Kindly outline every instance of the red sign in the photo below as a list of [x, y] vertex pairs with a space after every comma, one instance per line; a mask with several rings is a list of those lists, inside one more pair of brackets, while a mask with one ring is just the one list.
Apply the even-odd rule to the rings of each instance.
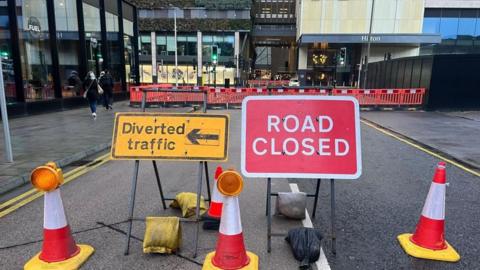
[[358, 100], [352, 97], [334, 96], [252, 96], [244, 99], [242, 109], [242, 173], [248, 177], [297, 178], [316, 178], [357, 179], [361, 174], [361, 150]]

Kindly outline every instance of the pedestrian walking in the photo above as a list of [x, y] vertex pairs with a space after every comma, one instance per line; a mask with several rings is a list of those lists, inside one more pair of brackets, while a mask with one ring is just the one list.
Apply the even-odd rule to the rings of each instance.
[[96, 111], [97, 102], [99, 98], [98, 85], [94, 72], [90, 71], [87, 75], [86, 79], [85, 79], [83, 84], [84, 90], [85, 91], [83, 95], [88, 101], [92, 115], [93, 119], [96, 119], [97, 116]]
[[113, 78], [110, 73], [108, 69], [104, 70], [106, 71], [102, 71], [99, 80], [100, 85], [104, 91], [103, 96], [103, 103], [106, 110], [111, 109], [113, 109], [112, 104], [113, 106], [113, 91], [114, 83]]

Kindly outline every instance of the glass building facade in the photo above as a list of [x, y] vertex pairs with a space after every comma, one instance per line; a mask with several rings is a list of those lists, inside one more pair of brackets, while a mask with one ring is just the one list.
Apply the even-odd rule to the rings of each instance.
[[441, 44], [423, 45], [421, 48], [420, 54], [442, 54], [465, 53], [480, 53], [480, 9], [441, 8], [425, 8], [423, 27], [423, 33], [434, 34], [440, 34], [442, 39]]
[[[234, 32], [202, 32], [201, 38], [203, 63], [202, 68], [202, 74], [204, 74], [202, 85], [210, 85], [215, 84], [220, 85], [224, 84], [226, 79], [233, 83], [235, 78], [235, 60], [234, 56], [235, 36]], [[179, 59], [178, 63], [178, 78], [180, 84], [197, 85], [197, 53], [198, 37], [196, 32], [180, 32], [177, 36], [177, 54]], [[170, 32], [156, 32], [155, 50], [157, 57], [157, 74], [159, 83], [169, 83], [173, 84], [176, 83], [174, 58], [175, 52], [175, 44], [174, 33]], [[140, 81], [144, 83], [153, 83], [151, 58], [152, 50], [151, 32], [140, 33], [139, 43], [140, 53], [142, 55], [140, 65]], [[220, 58], [215, 69], [216, 75], [213, 77], [213, 69], [210, 58], [210, 50], [213, 45], [217, 45]]]
[[0, 55], [2, 63], [4, 82], [9, 108], [12, 113], [26, 114], [35, 111], [60, 109], [78, 104], [83, 104], [81, 87], [72, 86], [69, 82], [72, 73], [77, 72], [82, 81], [90, 70], [97, 74], [106, 69], [110, 70], [115, 82], [114, 92], [126, 94], [127, 84], [136, 82], [138, 69], [134, 55], [136, 51], [136, 7], [120, 0], [4, 0], [0, 4]]

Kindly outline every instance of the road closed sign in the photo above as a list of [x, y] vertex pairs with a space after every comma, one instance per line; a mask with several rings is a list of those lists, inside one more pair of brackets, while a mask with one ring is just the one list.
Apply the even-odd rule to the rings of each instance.
[[248, 177], [297, 178], [313, 178], [356, 179], [361, 175], [362, 167], [358, 100], [351, 97], [321, 96], [254, 96], [244, 99], [242, 107], [242, 152], [241, 163], [242, 173]]
[[148, 113], [140, 112], [142, 113], [116, 113], [111, 153], [112, 159], [166, 159], [189, 160], [227, 160], [229, 116], [225, 115], [201, 114], [182, 114]]

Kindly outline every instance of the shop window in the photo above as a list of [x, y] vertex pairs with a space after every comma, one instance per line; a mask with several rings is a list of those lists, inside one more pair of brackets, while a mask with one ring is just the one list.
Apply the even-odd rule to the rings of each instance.
[[57, 41], [59, 64], [59, 69], [62, 92], [62, 97], [80, 96], [83, 92], [81, 83], [78, 79], [83, 79], [79, 73], [79, 43], [78, 26], [76, 2], [75, 0], [64, 0], [60, 1], [54, 1], [55, 11], [55, 18], [57, 34]]
[[122, 88], [121, 80], [123, 69], [120, 58], [121, 60], [122, 54], [120, 48], [121, 37], [119, 31], [119, 20], [118, 13], [119, 9], [118, 6], [117, 1], [105, 1], [105, 10], [107, 38], [106, 47], [107, 45], [108, 61], [108, 70], [109, 70], [114, 82], [113, 92], [120, 92]]
[[7, 102], [16, 102], [15, 76], [13, 64], [12, 51], [12, 45], [9, 28], [9, 20], [7, 6], [0, 6], [0, 56], [2, 65], [3, 79], [4, 86]]
[[98, 0], [88, 0], [89, 4], [83, 2], [83, 17], [84, 21], [86, 42], [87, 60], [87, 71], [91, 71], [95, 73], [97, 77], [98, 77], [103, 65], [104, 57], [102, 54], [102, 46], [104, 46], [104, 42], [101, 37], [100, 13]]
[[48, 28], [47, 12], [45, 0], [26, 0], [22, 1], [17, 1], [17, 5], [19, 24], [19, 47], [21, 55], [23, 83], [25, 97], [27, 102], [40, 100], [53, 99], [54, 97], [53, 66], [52, 68], [51, 49]]
[[134, 83], [136, 79], [134, 74], [136, 69], [139, 68], [135, 62], [134, 51], [134, 46], [136, 46], [134, 42], [134, 30], [133, 26], [134, 12], [134, 8], [130, 5], [124, 2], [122, 4], [123, 13], [124, 19], [123, 17], [124, 36], [123, 38], [124, 42], [124, 46], [125, 68], [127, 83]]
[[158, 55], [167, 55], [167, 45], [166, 36], [161, 34], [157, 34], [156, 41], [156, 51]]
[[146, 34], [140, 36], [140, 53], [143, 55], [151, 55], [151, 36]]

